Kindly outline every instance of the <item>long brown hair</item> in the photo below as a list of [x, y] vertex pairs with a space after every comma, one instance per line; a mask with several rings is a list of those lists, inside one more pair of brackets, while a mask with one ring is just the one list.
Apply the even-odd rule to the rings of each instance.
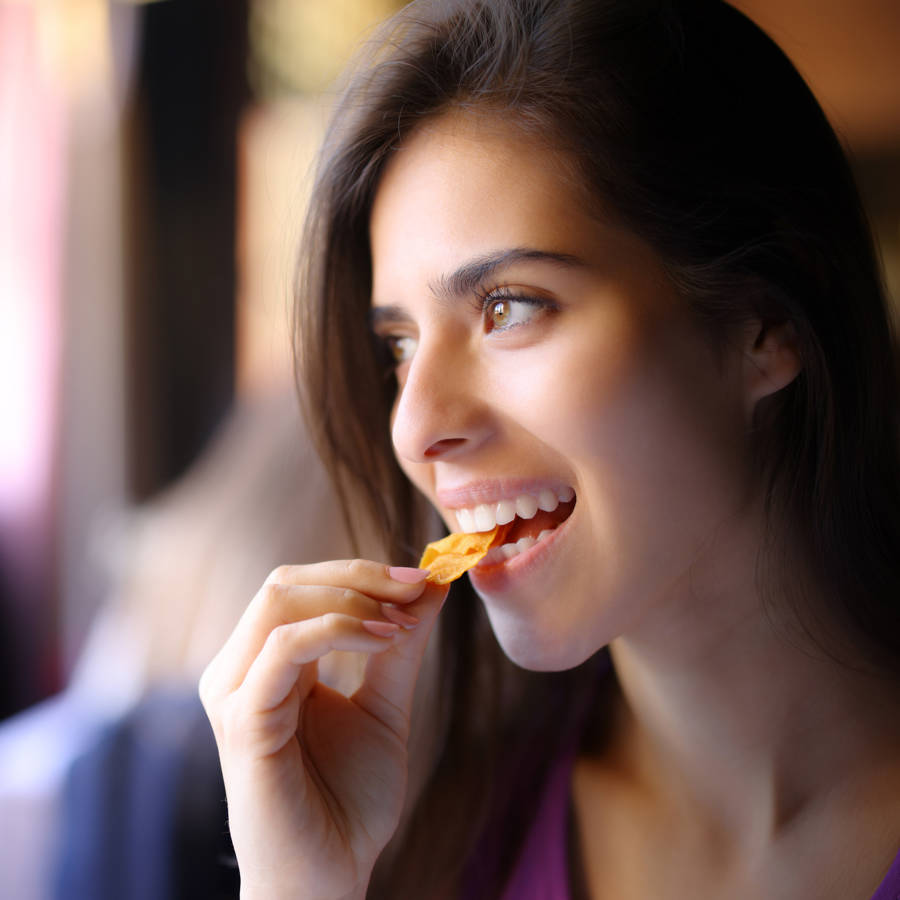
[[[296, 327], [299, 383], [323, 453], [343, 494], [351, 526], [363, 507], [381, 530], [393, 562], [413, 561], [422, 540], [422, 512], [392, 453], [388, 419], [395, 388], [366, 327], [372, 277], [367, 220], [381, 172], [396, 148], [424, 120], [455, 106], [482, 108], [511, 119], [530, 135], [566, 152], [577, 167], [588, 199], [614, 213], [658, 252], [675, 286], [721, 344], [742, 321], [789, 322], [796, 333], [804, 370], [793, 383], [758, 406], [755, 437], [768, 510], [770, 539], [761, 556], [766, 581], [786, 587], [792, 556], [780, 550], [789, 534], [832, 605], [826, 618], [845, 624], [842, 637], [860, 656], [897, 669], [900, 664], [900, 499], [896, 360], [871, 237], [842, 148], [805, 83], [775, 44], [743, 15], [719, 0], [451, 0], [412, 3], [373, 41], [339, 102], [321, 159], [304, 245]], [[462, 586], [442, 618], [444, 745], [393, 868], [387, 861], [375, 880], [403, 896], [425, 882], [435, 898], [453, 890], [473, 841], [506, 801], [508, 821], [526, 822], [527, 810], [493, 779], [498, 746], [528, 746], [516, 769], [538, 779], [580, 707], [596, 688], [596, 662], [557, 676], [529, 676], [502, 659], [471, 590]], [[499, 843], [482, 895], [496, 896], [522, 831], [513, 826]], [[552, 714], [534, 701], [536, 691], [555, 698]]]

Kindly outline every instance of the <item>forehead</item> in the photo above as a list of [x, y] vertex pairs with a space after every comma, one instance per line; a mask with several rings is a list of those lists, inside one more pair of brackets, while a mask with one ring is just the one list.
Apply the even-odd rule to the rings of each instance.
[[539, 247], [543, 250], [576, 254], [602, 225], [587, 213], [583, 190], [571, 160], [506, 119], [484, 113], [453, 112], [422, 125], [398, 148], [384, 173], [375, 196], [370, 225], [376, 296], [380, 281], [401, 267], [409, 277], [411, 266], [433, 275], [464, 260], [510, 246]]

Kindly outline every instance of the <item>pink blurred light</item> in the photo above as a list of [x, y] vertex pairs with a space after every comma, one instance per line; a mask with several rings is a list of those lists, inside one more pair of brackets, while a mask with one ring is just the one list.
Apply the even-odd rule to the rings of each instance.
[[65, 110], [62, 97], [42, 72], [38, 40], [38, 7], [34, 4], [0, 4], [0, 524], [27, 521], [46, 504], [51, 481], [60, 339], [60, 281], [65, 169]]

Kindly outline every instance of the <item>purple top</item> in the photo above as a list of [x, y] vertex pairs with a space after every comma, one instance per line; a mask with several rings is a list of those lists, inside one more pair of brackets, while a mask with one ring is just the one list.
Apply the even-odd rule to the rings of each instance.
[[[559, 760], [550, 774], [533, 825], [525, 840], [521, 854], [505, 889], [502, 900], [570, 900], [570, 892], [566, 842], [571, 774], [574, 761], [574, 754], [568, 754]], [[872, 896], [870, 900], [900, 900], [900, 853], [898, 853], [884, 880]]]

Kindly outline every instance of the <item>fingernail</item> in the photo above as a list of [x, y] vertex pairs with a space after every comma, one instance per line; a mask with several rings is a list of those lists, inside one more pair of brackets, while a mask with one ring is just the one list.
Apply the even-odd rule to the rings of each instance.
[[384, 637], [389, 637], [398, 633], [400, 629], [399, 625], [386, 622], [371, 620], [363, 620], [361, 624], [364, 629], [377, 636]]
[[412, 629], [419, 623], [419, 619], [400, 610], [389, 604], [381, 604], [382, 612], [385, 617], [391, 621], [407, 629]]
[[388, 568], [388, 574], [392, 579], [402, 583], [413, 584], [422, 582], [428, 574], [428, 570], [424, 569], [409, 567], [399, 567], [395, 566]]

